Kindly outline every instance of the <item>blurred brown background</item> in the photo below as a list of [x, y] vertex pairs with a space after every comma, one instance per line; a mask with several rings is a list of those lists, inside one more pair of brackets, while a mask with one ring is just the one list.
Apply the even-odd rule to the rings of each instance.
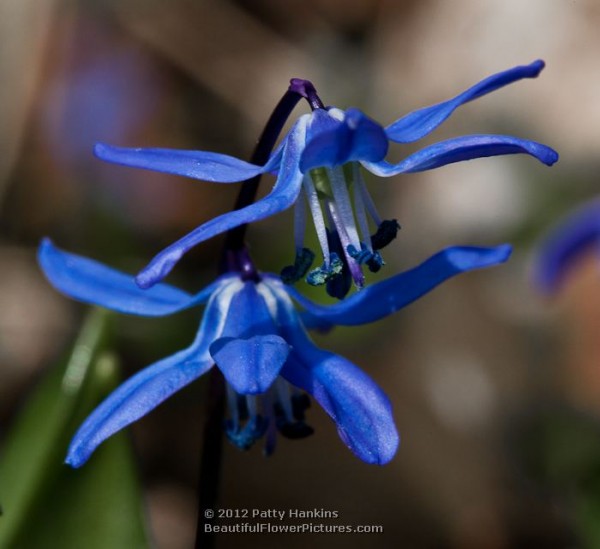
[[[558, 485], [543, 471], [549, 450], [536, 429], [552, 420], [596, 423], [600, 409], [600, 284], [596, 261], [584, 262], [554, 303], [542, 301], [528, 279], [532, 253], [544, 230], [560, 215], [598, 191], [600, 107], [600, 4], [595, 0], [541, 0], [489, 2], [474, 0], [229, 0], [113, 1], [3, 0], [0, 9], [0, 417], [5, 429], [39, 376], [73, 340], [85, 309], [52, 291], [35, 265], [35, 249], [41, 237], [49, 234], [58, 245], [134, 273], [163, 246], [232, 205], [237, 188], [102, 164], [90, 153], [94, 143], [213, 150], [247, 158], [266, 119], [292, 76], [312, 79], [326, 104], [360, 108], [385, 125], [411, 110], [449, 98], [492, 73], [542, 57], [548, 65], [537, 80], [525, 80], [461, 108], [428, 142], [466, 133], [508, 133], [547, 143], [561, 153], [560, 163], [550, 170], [527, 157], [505, 157], [458, 164], [427, 173], [367, 181], [385, 218], [397, 217], [404, 229], [387, 251], [384, 277], [412, 266], [446, 245], [516, 245], [508, 265], [455, 279], [395, 316], [368, 328], [340, 329], [318, 342], [356, 362], [384, 387], [393, 403], [403, 443], [394, 461], [382, 468], [364, 465], [343, 446], [327, 416], [314, 405], [308, 416], [317, 433], [305, 441], [280, 440], [276, 455], [264, 460], [258, 447], [245, 454], [226, 446], [221, 507], [338, 510], [341, 524], [382, 524], [386, 532], [378, 535], [232, 536], [219, 538], [218, 547], [355, 547], [450, 548], [577, 547], [581, 545], [570, 477]], [[195, 525], [195, 485], [204, 411], [205, 385], [200, 381], [167, 402], [132, 428], [157, 548], [191, 547]], [[192, 338], [198, 322], [198, 311], [158, 320], [123, 318], [119, 321], [119, 352], [128, 374], [184, 346]], [[292, 259], [292, 218], [285, 214], [253, 226], [248, 239], [262, 269], [276, 271]], [[169, 280], [193, 292], [212, 278], [221, 239], [199, 246]], [[398, 159], [415, 148], [391, 146], [390, 158]]]

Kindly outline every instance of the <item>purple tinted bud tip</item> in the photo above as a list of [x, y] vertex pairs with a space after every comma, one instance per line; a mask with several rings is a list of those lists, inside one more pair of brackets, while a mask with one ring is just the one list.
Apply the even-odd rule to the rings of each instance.
[[324, 105], [317, 93], [316, 89], [312, 83], [308, 80], [297, 78], [292, 78], [290, 81], [289, 91], [297, 93], [306, 99], [309, 103], [312, 110], [320, 109], [324, 108]]

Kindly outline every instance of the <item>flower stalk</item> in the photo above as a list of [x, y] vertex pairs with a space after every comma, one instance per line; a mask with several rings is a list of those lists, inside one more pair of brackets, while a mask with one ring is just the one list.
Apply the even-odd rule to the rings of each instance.
[[[305, 98], [313, 110], [324, 107], [312, 83], [306, 80], [293, 78], [287, 90], [273, 111], [260, 137], [250, 160], [253, 165], [265, 165], [269, 159], [278, 138], [286, 122], [294, 108], [301, 99]], [[234, 206], [233, 210], [240, 210], [255, 202], [258, 187], [263, 174], [259, 174], [243, 182]], [[225, 240], [224, 249], [225, 255], [229, 251], [243, 249], [247, 223], [228, 230]]]

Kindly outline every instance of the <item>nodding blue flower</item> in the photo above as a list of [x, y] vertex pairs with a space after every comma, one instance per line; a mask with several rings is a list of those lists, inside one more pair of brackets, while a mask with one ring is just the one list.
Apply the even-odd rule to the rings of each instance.
[[572, 213], [551, 230], [538, 251], [534, 267], [534, 279], [540, 289], [545, 293], [550, 294], [558, 291], [572, 268], [588, 253], [594, 253], [598, 255], [600, 251], [600, 197], [587, 203]]
[[[415, 268], [376, 284], [332, 306], [320, 306], [301, 296], [277, 276], [257, 273], [248, 259], [240, 262], [247, 268], [225, 274], [194, 296], [161, 282], [148, 290], [139, 289], [132, 277], [89, 259], [59, 250], [47, 238], [40, 246], [38, 258], [45, 275], [55, 288], [74, 299], [128, 314], [144, 316], [164, 316], [198, 305], [206, 305], [197, 337], [190, 346], [144, 369], [125, 382], [103, 401], [82, 425], [72, 440], [66, 460], [73, 468], [83, 465], [99, 444], [116, 432], [142, 417], [174, 393], [207, 372], [216, 364], [226, 379], [229, 413], [225, 427], [229, 441], [241, 448], [247, 448], [264, 435], [266, 453], [273, 451], [277, 430], [286, 437], [300, 438], [312, 433], [304, 418], [309, 393], [320, 404], [335, 423], [342, 440], [362, 461], [383, 465], [395, 455], [399, 440], [388, 398], [372, 379], [345, 358], [317, 348], [307, 334], [306, 327], [328, 328], [337, 325], [354, 326], [376, 321], [402, 308], [456, 274], [501, 263], [510, 256], [510, 245], [491, 248], [454, 247], [443, 250]], [[292, 300], [305, 310], [298, 313]]]
[[[170, 173], [213, 182], [230, 183], [249, 179], [263, 173], [276, 173], [277, 179], [270, 193], [261, 200], [238, 210], [221, 215], [203, 224], [159, 253], [136, 277], [139, 287], [148, 288], [164, 278], [190, 248], [214, 236], [238, 226], [263, 219], [295, 205], [295, 263], [282, 271], [283, 279], [291, 283], [306, 276], [310, 285], [326, 284], [330, 295], [343, 298], [353, 281], [359, 289], [364, 285], [363, 265], [376, 272], [384, 264], [379, 250], [394, 239], [399, 228], [397, 220], [383, 220], [379, 215], [363, 179], [361, 167], [376, 175], [384, 177], [433, 169], [452, 163], [483, 157], [522, 153], [530, 155], [550, 166], [559, 158], [555, 151], [540, 143], [505, 135], [472, 135], [457, 137], [430, 145], [394, 164], [384, 160], [390, 141], [403, 144], [417, 141], [432, 132], [461, 105], [521, 79], [536, 77], [544, 67], [543, 61], [539, 60], [528, 65], [516, 67], [489, 77], [451, 99], [410, 113], [384, 128], [357, 109], [319, 108], [320, 100], [312, 105], [314, 112], [300, 117], [264, 166], [254, 165], [230, 156], [212, 152], [162, 149], [131, 149], [98, 144], [94, 153], [101, 159], [118, 164]], [[315, 254], [304, 246], [305, 219], [307, 206], [315, 227], [322, 254], [322, 266], [310, 271]]]

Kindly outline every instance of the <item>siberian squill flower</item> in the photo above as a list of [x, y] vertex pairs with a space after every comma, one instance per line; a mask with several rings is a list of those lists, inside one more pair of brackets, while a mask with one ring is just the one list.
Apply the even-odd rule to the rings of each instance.
[[[262, 199], [243, 208], [219, 216], [201, 225], [159, 253], [136, 277], [139, 287], [148, 288], [164, 278], [190, 248], [216, 235], [241, 225], [260, 220], [287, 209], [295, 204], [295, 236], [296, 258], [294, 265], [283, 270], [282, 276], [288, 283], [301, 279], [308, 273], [307, 281], [312, 284], [327, 284], [329, 293], [342, 298], [349, 289], [352, 278], [359, 289], [364, 285], [362, 265], [376, 272], [383, 263], [379, 250], [394, 238], [399, 227], [397, 220], [381, 220], [364, 182], [361, 167], [378, 176], [385, 177], [433, 169], [452, 163], [483, 157], [522, 153], [530, 155], [550, 166], [558, 159], [557, 153], [545, 145], [528, 140], [504, 135], [470, 135], [457, 137], [426, 146], [397, 163], [384, 161], [390, 141], [403, 144], [417, 141], [432, 132], [461, 105], [521, 79], [536, 77], [545, 66], [540, 59], [528, 65], [516, 67], [489, 77], [451, 99], [410, 113], [384, 128], [357, 109], [325, 108], [311, 84], [299, 79], [292, 80], [290, 88], [308, 98], [314, 112], [300, 117], [265, 164], [258, 166], [230, 156], [213, 152], [160, 149], [133, 149], [97, 144], [95, 152], [98, 157], [109, 162], [221, 183], [239, 182], [263, 173], [274, 173], [277, 177], [271, 192]], [[304, 247], [305, 215], [308, 206], [322, 252], [322, 266], [309, 272], [315, 254]]]
[[538, 251], [534, 269], [535, 282], [543, 292], [550, 294], [559, 290], [567, 275], [578, 262], [588, 253], [594, 253], [600, 256], [600, 198], [596, 198], [574, 211], [552, 229]]
[[[133, 277], [86, 258], [59, 250], [46, 238], [39, 247], [39, 262], [47, 278], [56, 289], [77, 300], [128, 314], [153, 317], [164, 316], [198, 305], [206, 306], [196, 338], [190, 346], [145, 368], [125, 382], [103, 401], [82, 425], [72, 440], [66, 460], [73, 468], [84, 464], [99, 444], [116, 432], [142, 417], [174, 393], [207, 372], [216, 364], [226, 380], [229, 413], [225, 431], [231, 442], [241, 448], [249, 448], [257, 439], [266, 436], [266, 453], [273, 451], [277, 430], [286, 437], [299, 438], [312, 433], [303, 420], [309, 394], [320, 404], [335, 423], [342, 440], [362, 461], [383, 465], [395, 455], [399, 440], [389, 400], [382, 390], [360, 369], [344, 358], [315, 347], [304, 326], [362, 325], [390, 315], [456, 274], [505, 262], [510, 254], [510, 247], [482, 248], [456, 247], [443, 250], [415, 268], [371, 286], [332, 306], [320, 306], [301, 296], [277, 276], [257, 272], [244, 250], [232, 252], [231, 270], [194, 296], [162, 282], [144, 291], [136, 285]], [[298, 313], [292, 300], [296, 301], [305, 312]]]

